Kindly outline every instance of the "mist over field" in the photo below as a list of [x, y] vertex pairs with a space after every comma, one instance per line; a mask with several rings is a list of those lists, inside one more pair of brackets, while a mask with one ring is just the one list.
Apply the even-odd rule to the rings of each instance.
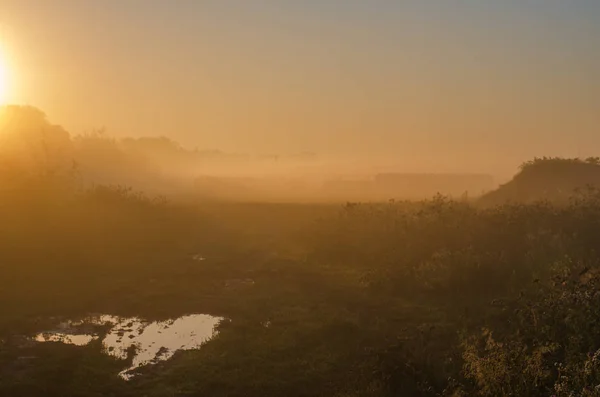
[[600, 158], [541, 157], [521, 163], [514, 177], [500, 186], [486, 173], [412, 173], [353, 164], [329, 163], [313, 152], [290, 156], [254, 156], [185, 148], [167, 137], [114, 138], [102, 131], [73, 136], [35, 107], [9, 105], [0, 109], [0, 261], [2, 314], [0, 318], [0, 395], [173, 395], [282, 395], [483, 395], [595, 395], [599, 334], [592, 325], [599, 315], [597, 237], [600, 233]]
[[2, 152], [5, 163], [31, 175], [50, 173], [62, 176], [82, 188], [103, 184], [123, 185], [154, 194], [184, 196], [210, 200], [284, 202], [342, 202], [350, 200], [375, 200], [427, 198], [438, 193], [456, 197], [479, 196], [495, 187], [493, 176], [481, 173], [427, 173], [405, 172], [398, 166], [379, 166], [362, 161], [348, 162], [336, 161], [312, 152], [302, 152], [289, 156], [241, 154], [186, 148], [166, 136], [154, 136], [134, 138], [115, 138], [101, 130], [79, 135], [72, 135], [59, 125], [53, 124], [41, 110], [26, 106], [7, 106], [0, 109]]

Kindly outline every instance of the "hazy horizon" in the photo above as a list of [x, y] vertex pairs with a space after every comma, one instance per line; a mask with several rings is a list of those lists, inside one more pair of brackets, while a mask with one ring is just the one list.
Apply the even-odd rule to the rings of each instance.
[[477, 171], [499, 175], [512, 175], [519, 163], [535, 156], [591, 156], [600, 153], [598, 102], [600, 98], [600, 54], [600, 2], [588, 0], [476, 1], [307, 1], [300, 3], [277, 1], [130, 1], [0, 0], [0, 62], [4, 62], [7, 85], [5, 103], [31, 104], [45, 111], [51, 120], [75, 134], [103, 127], [114, 137], [165, 135], [187, 146], [231, 152], [288, 154], [311, 151], [330, 159], [379, 166], [397, 166], [410, 171]]

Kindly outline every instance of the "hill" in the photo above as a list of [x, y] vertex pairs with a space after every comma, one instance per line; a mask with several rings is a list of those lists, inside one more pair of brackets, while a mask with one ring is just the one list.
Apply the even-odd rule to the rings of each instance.
[[600, 158], [595, 157], [586, 159], [572, 158], [558, 158], [545, 157], [536, 158], [521, 165], [520, 170], [511, 180], [497, 189], [483, 196], [480, 200], [481, 204], [490, 205], [501, 204], [505, 202], [517, 202], [528, 203], [543, 200], [547, 200], [557, 203], [565, 202], [579, 190], [591, 186], [600, 188]]

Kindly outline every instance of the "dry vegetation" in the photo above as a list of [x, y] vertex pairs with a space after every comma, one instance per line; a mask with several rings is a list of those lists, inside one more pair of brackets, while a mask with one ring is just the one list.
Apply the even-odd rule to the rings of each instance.
[[[556, 203], [533, 200], [485, 206], [438, 197], [426, 201], [336, 205], [196, 202], [169, 200], [115, 185], [142, 179], [151, 186], [169, 182], [146, 154], [125, 149], [104, 136], [92, 135], [71, 139], [61, 128], [48, 124], [42, 115], [32, 110], [31, 123], [3, 125], [0, 218], [0, 396], [278, 396], [600, 396], [600, 310], [599, 275], [600, 194], [590, 187]], [[103, 355], [97, 342], [82, 348], [51, 343], [24, 346], [22, 339], [60, 317], [83, 315], [92, 311], [160, 319], [188, 313], [209, 313], [232, 319], [220, 326], [220, 335], [200, 350], [186, 352], [126, 383], [115, 374], [127, 364]], [[592, 162], [543, 159], [526, 166], [519, 178], [536, 179], [535, 168], [596, 167]], [[192, 259], [199, 252], [207, 259], [201, 263]], [[231, 281], [253, 279], [251, 286]]]

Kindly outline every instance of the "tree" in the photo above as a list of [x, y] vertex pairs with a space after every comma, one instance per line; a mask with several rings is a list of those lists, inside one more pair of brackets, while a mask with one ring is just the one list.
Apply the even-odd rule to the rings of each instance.
[[51, 124], [44, 113], [35, 107], [10, 105], [0, 108], [0, 154], [4, 160], [28, 172], [42, 176], [54, 175], [71, 169], [73, 165], [73, 146], [69, 133], [60, 126]]

